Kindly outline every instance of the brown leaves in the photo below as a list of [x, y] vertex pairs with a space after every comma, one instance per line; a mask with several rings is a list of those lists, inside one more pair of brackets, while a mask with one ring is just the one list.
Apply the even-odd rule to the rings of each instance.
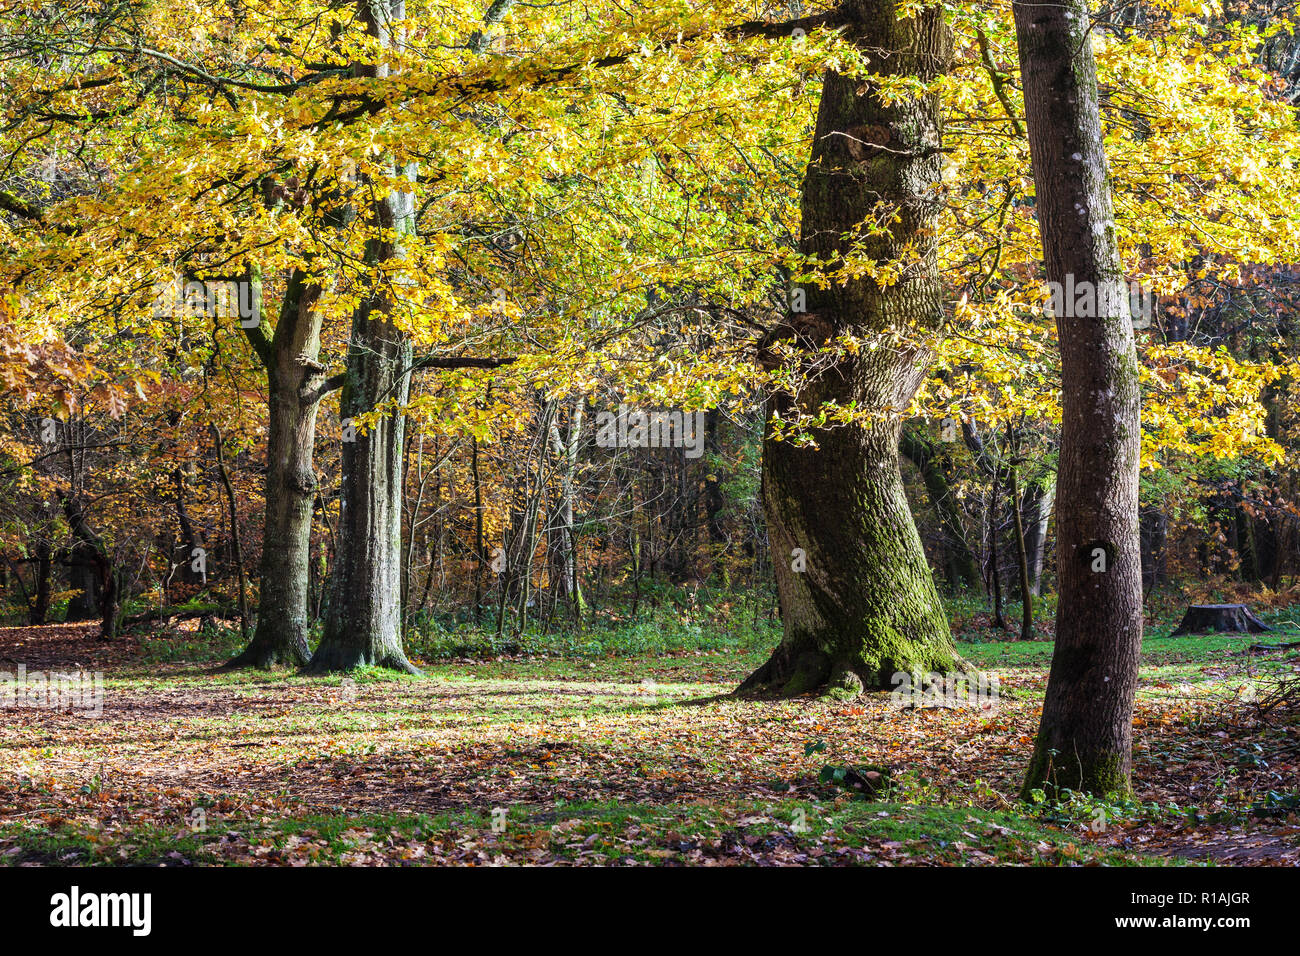
[[[93, 625], [0, 630], [0, 659], [52, 667], [67, 661], [108, 671], [102, 720], [33, 709], [9, 712], [0, 731], [0, 853], [32, 854], [34, 834], [52, 835], [78, 859], [136, 860], [162, 846], [157, 861], [175, 866], [219, 860], [266, 865], [578, 864], [792, 865], [1035, 862], [1087, 863], [1102, 849], [1185, 854], [1190, 846], [1264, 865], [1289, 858], [1299, 826], [1288, 817], [1189, 824], [1181, 815], [1114, 823], [1104, 834], [1089, 833], [1086, 824], [1057, 824], [1048, 837], [1020, 835], [1016, 822], [990, 822], [976, 814], [996, 810], [1022, 821], [1016, 794], [1036, 723], [1044, 668], [999, 671], [1005, 695], [995, 715], [965, 709], [897, 710], [883, 694], [843, 703], [814, 700], [755, 702], [716, 696], [730, 685], [663, 683], [676, 661], [627, 660], [627, 667], [657, 680], [652, 696], [641, 683], [532, 677], [521, 663], [509, 679], [483, 677], [496, 665], [442, 665], [425, 682], [360, 681], [348, 701], [328, 682], [281, 676], [217, 675], [178, 665], [137, 667], [120, 646], [89, 640]], [[1286, 729], [1219, 721], [1204, 700], [1142, 697], [1135, 722], [1136, 780], [1142, 801], [1232, 810], [1297, 777], [1294, 737]], [[893, 768], [888, 803], [867, 803], [814, 779], [821, 763], [860, 767], [873, 763]], [[1267, 766], [1236, 765], [1233, 751], [1259, 741]], [[938, 840], [930, 814], [959, 812], [955, 832]], [[918, 814], [925, 840], [901, 835], [893, 819]], [[195, 809], [205, 812], [207, 831], [190, 828]], [[795, 809], [806, 812], [806, 830], [796, 827]], [[812, 740], [826, 745], [813, 757], [805, 752]]]

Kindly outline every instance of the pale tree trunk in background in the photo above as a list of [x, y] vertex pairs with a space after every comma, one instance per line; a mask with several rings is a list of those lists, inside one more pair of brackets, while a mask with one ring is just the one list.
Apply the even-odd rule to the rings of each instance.
[[[783, 639], [769, 661], [744, 682], [739, 691], [786, 695], [837, 689], [888, 688], [894, 672], [949, 671], [961, 665], [907, 500], [899, 468], [900, 417], [923, 378], [931, 356], [918, 348], [864, 349], [820, 373], [801, 402], [810, 410], [828, 399], [878, 413], [869, 423], [817, 432], [817, 450], [766, 438], [763, 453], [763, 498], [784, 627]], [[803, 188], [801, 251], [835, 263], [856, 243], [862, 256], [884, 262], [907, 261], [900, 281], [882, 288], [866, 277], [827, 289], [807, 288], [807, 313], [792, 312], [786, 326], [768, 335], [811, 349], [844, 332], [868, 338], [895, 330], [933, 330], [942, 320], [941, 288], [935, 263], [941, 165], [939, 104], [934, 94], [884, 105], [861, 80], [828, 72], [824, 79], [812, 153]], [[843, 5], [847, 38], [867, 53], [878, 73], [933, 79], [948, 69], [951, 42], [939, 8], [925, 9], [909, 20], [896, 17], [894, 0], [856, 0]], [[882, 204], [897, 215], [887, 235], [869, 235], [861, 224], [880, 214]], [[772, 406], [788, 409], [791, 398], [777, 395]]]
[[1131, 313], [1121, 271], [1101, 125], [1095, 63], [1091, 47], [1089, 10], [1085, 0], [1038, 4], [1016, 1], [1013, 6], [1047, 279], [1052, 282], [1094, 283], [1097, 301], [1091, 317], [1073, 317], [1067, 307], [1057, 319], [1062, 371], [1063, 413], [1057, 495], [1057, 555], [1059, 590], [1055, 648], [1038, 736], [1024, 787], [1025, 796], [1038, 787], [1120, 795], [1130, 792], [1132, 715], [1143, 623], [1138, 520], [1138, 486], [1140, 450], [1140, 395]]
[[551, 421], [549, 433], [552, 452], [558, 464], [560, 487], [558, 499], [558, 514], [552, 522], [556, 538], [552, 571], [558, 578], [553, 589], [557, 599], [565, 601], [575, 622], [581, 622], [585, 605], [579, 575], [576, 541], [574, 508], [581, 436], [585, 409], [585, 397], [579, 396], [572, 401], [564, 436], [557, 422]]
[[[401, 523], [405, 416], [401, 409], [408, 400], [413, 351], [410, 339], [392, 320], [394, 291], [382, 285], [393, 280], [376, 269], [372, 279], [377, 285], [355, 311], [341, 407], [344, 419], [361, 418], [389, 401], [397, 408], [385, 412], [343, 446], [339, 541], [324, 632], [308, 669], [313, 672], [340, 671], [370, 664], [418, 674], [404, 654], [401, 639]], [[374, 267], [403, 256], [402, 238], [414, 229], [414, 167], [393, 170], [411, 182], [410, 191], [392, 191], [374, 201], [372, 227], [384, 234], [368, 243], [367, 259]], [[360, 0], [357, 11], [369, 34], [385, 47], [398, 48], [402, 41], [391, 26], [405, 17], [404, 0]], [[387, 77], [387, 64], [357, 66], [358, 76]]]
[[1026, 521], [1025, 538], [1030, 581], [1030, 593], [1037, 598], [1041, 595], [1043, 567], [1050, 521], [1055, 501], [1055, 478], [1045, 487], [1033, 484], [1026, 488], [1022, 498], [1022, 506]]

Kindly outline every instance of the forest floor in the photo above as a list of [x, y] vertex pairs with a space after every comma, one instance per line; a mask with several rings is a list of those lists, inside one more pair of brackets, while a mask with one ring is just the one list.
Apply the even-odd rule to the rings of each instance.
[[[1080, 799], [1027, 806], [1015, 799], [1035, 730], [1051, 652], [1051, 642], [964, 641], [959, 648], [971, 665], [998, 676], [1000, 698], [989, 707], [902, 709], [885, 693], [847, 700], [751, 701], [728, 694], [764, 656], [764, 645], [676, 650], [423, 659], [423, 679], [366, 672], [349, 679], [216, 671], [220, 649], [174, 630], [110, 644], [94, 640], [90, 624], [0, 629], [0, 672], [103, 671], [102, 715], [10, 705], [0, 719], [0, 862], [11, 864], [441, 864], [445, 863], [794, 864], [1296, 865], [1300, 860], [1300, 717], [1294, 703], [1267, 706], [1278, 675], [1300, 670], [1296, 648], [1250, 652], [1251, 644], [1297, 640], [1289, 621], [1276, 635], [1172, 637], [1159, 625], [1145, 643], [1135, 726], [1135, 802], [1111, 807]], [[889, 768], [889, 785], [873, 800], [820, 779], [863, 764]], [[1265, 619], [1300, 618], [1283, 607]]]

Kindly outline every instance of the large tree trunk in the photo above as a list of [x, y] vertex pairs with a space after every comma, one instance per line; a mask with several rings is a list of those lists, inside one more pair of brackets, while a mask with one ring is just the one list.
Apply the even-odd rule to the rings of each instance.
[[[402, 409], [408, 398], [414, 351], [409, 337], [391, 319], [395, 303], [389, 283], [402, 281], [379, 267], [403, 256], [401, 237], [414, 229], [414, 165], [393, 171], [411, 181], [410, 191], [394, 190], [380, 195], [373, 205], [372, 227], [377, 235], [366, 245], [374, 288], [355, 310], [347, 362], [347, 378], [341, 399], [342, 415], [353, 420], [368, 416], [389, 402], [398, 408], [383, 411], [343, 446], [339, 542], [323, 636], [308, 669], [317, 673], [374, 665], [418, 674], [403, 652], [401, 638], [401, 524], [405, 415]], [[404, 18], [404, 0], [360, 0], [357, 11], [368, 32], [383, 46], [400, 47], [401, 37], [393, 33], [393, 25]], [[358, 65], [357, 76], [386, 77], [388, 65]]]
[[[402, 462], [405, 416], [400, 413], [384, 413], [343, 447], [338, 546], [322, 640], [307, 669], [317, 673], [374, 665], [417, 673], [403, 653], [400, 634]], [[347, 380], [342, 399], [343, 415], [355, 419], [375, 409], [382, 401], [406, 402], [412, 352], [406, 337], [379, 313], [363, 306], [355, 317]]]
[[256, 628], [249, 646], [226, 665], [232, 667], [303, 666], [309, 661], [309, 567], [313, 506], [317, 483], [313, 462], [316, 420], [324, 373], [318, 362], [322, 317], [316, 307], [322, 289], [297, 270], [290, 277], [276, 328], [269, 343], [252, 335], [267, 365], [270, 419], [260, 591]]
[[[816, 409], [822, 402], [853, 403], [873, 415], [867, 423], [816, 432], [816, 449], [766, 437], [763, 454], [763, 498], [784, 626], [783, 639], [769, 661], [742, 684], [740, 691], [792, 695], [815, 690], [885, 688], [896, 671], [948, 671], [960, 664], [904, 490], [899, 468], [900, 411], [906, 407], [922, 379], [931, 356], [919, 347], [895, 346], [862, 350], [819, 372], [799, 401], [804, 409]], [[932, 94], [884, 105], [858, 79], [827, 72], [803, 192], [801, 250], [835, 265], [855, 244], [860, 255], [882, 262], [907, 261], [899, 280], [882, 288], [867, 277], [806, 291], [809, 314], [796, 312], [768, 339], [782, 338], [804, 349], [815, 349], [840, 333], [884, 340], [894, 331], [933, 328], [942, 320], [941, 292], [936, 263], [936, 224], [940, 178], [939, 101]], [[854, 0], [846, 5], [847, 37], [871, 57], [878, 74], [934, 78], [947, 68], [951, 43], [939, 8], [930, 8], [909, 19], [897, 18], [892, 0]], [[895, 214], [887, 234], [876, 233], [863, 224]], [[771, 411], [790, 410], [792, 397], [775, 396]]]
[[1039, 732], [1023, 791], [1066, 788], [1098, 794], [1125, 794], [1130, 791], [1132, 716], [1142, 632], [1142, 589], [1137, 517], [1140, 439], [1140, 398], [1132, 322], [1117, 246], [1086, 0], [1046, 5], [1016, 0], [1013, 6], [1047, 279], [1056, 283], [1093, 283], [1096, 307], [1080, 317], [1064, 302], [1057, 317], [1062, 373], [1063, 411], [1057, 505], [1059, 598], [1055, 646]]

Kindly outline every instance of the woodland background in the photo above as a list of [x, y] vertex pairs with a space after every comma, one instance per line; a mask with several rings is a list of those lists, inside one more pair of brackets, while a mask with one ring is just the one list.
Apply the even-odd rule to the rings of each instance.
[[[756, 729], [749, 765], [721, 769], [736, 741], [713, 737], [691, 781], [673, 769], [689, 710], [650, 714], [660, 732], [653, 757], [635, 756], [639, 731], [621, 724], [610, 754], [576, 756], [588, 717], [574, 717], [551, 681], [616, 681], [589, 716], [639, 705], [642, 681], [657, 704], [712, 707], [792, 633], [777, 593], [793, 559], [783, 514], [839, 500], [835, 471], [799, 480], [787, 463], [839, 434], [886, 435], [937, 593], [935, 637], [1025, 696], [1001, 723], [989, 718], [987, 777], [964, 782], [957, 758], [941, 774], [957, 798], [936, 798], [934, 767], [906, 778], [902, 763], [875, 762], [929, 827], [962, 820], [925, 815], [955, 805], [1008, 814], [1057, 622], [1061, 374], [1011, 3], [0, 1], [0, 613], [13, 630], [8, 659], [107, 661], [134, 707], [161, 689], [185, 709], [195, 681], [210, 689], [196, 709], [226, 741], [247, 730], [230, 716], [255, 698], [281, 715], [336, 704], [337, 671], [368, 686], [416, 666], [449, 682], [375, 688], [377, 722], [281, 748], [271, 731], [267, 766], [210, 766], [201, 798], [130, 747], [128, 725], [89, 745], [57, 721], [31, 731], [63, 757], [30, 751], [18, 772], [28, 810], [69, 799], [58, 820], [87, 820], [125, 799], [158, 831], [127, 836], [127, 859], [198, 805], [236, 816], [284, 801], [313, 812], [340, 802], [324, 783], [308, 794], [286, 768], [319, 761], [353, 801], [371, 774], [395, 807], [484, 812], [499, 783], [530, 808], [557, 794], [610, 797], [565, 760], [609, 761], [594, 776], [622, 782], [630, 808], [614, 826], [655, 829], [648, 815], [687, 792], [713, 805], [738, 772], [730, 821], [737, 834], [827, 744], [845, 767], [908, 738], [927, 768], [935, 742], [898, 733], [893, 744], [869, 737], [879, 704], [826, 700], [710, 710], [711, 734], [790, 719], [800, 725], [777, 745]], [[1115, 246], [1123, 279], [1153, 302], [1149, 322], [1136, 323], [1140, 391], [1140, 586], [1149, 637], [1160, 640], [1187, 603], [1246, 600], [1282, 631], [1300, 603], [1300, 39], [1285, 1], [1120, 3], [1091, 20]], [[1184, 854], [1213, 810], [1246, 840], [1260, 818], [1295, 824], [1291, 643], [1252, 651], [1249, 637], [1145, 648], [1137, 726], [1138, 804], [1054, 803], [1048, 830], [1015, 837], [1008, 853], [1049, 863], [1081, 852], [1056, 832], [1099, 810]], [[454, 681], [482, 678], [508, 712], [479, 738], [462, 722], [443, 756], [462, 770], [417, 799], [401, 781], [402, 760], [425, 753], [402, 735], [465, 714]], [[620, 406], [704, 412], [705, 447], [698, 459], [681, 448], [601, 448], [595, 421]], [[873, 368], [882, 355], [919, 358], [917, 384], [895, 401], [826, 389], [837, 369]], [[813, 561], [844, 561], [872, 594], [928, 601], [929, 580], [888, 564], [863, 569], [810, 529]], [[861, 209], [816, 184], [836, 161], [882, 170], [895, 192]], [[681, 819], [654, 838], [657, 853], [745, 855], [755, 843], [680, 837]], [[97, 853], [17, 825], [0, 832], [21, 854]], [[170, 783], [112, 785], [91, 773], [96, 756]], [[329, 684], [284, 673], [233, 676], [210, 665], [303, 665]], [[842, 296], [879, 294], [876, 324], [843, 320]], [[882, 123], [813, 135], [870, 99]], [[881, 53], [881, 42], [947, 36], [945, 49]], [[372, 851], [380, 858], [435, 852], [417, 835]], [[1230, 774], [1216, 760], [1216, 738], [1244, 734]], [[1276, 863], [1295, 850], [1289, 829], [1255, 855]], [[248, 793], [220, 802], [240, 773], [265, 774]], [[783, 835], [758, 855], [809, 858]], [[1189, 681], [1209, 681], [1193, 704], [1166, 699]], [[1185, 775], [1169, 771], [1168, 750], [1193, 749]], [[521, 765], [550, 781], [531, 785], [497, 771]], [[798, 779], [799, 795], [825, 796], [826, 781]], [[889, 296], [926, 287], [921, 306]]]

